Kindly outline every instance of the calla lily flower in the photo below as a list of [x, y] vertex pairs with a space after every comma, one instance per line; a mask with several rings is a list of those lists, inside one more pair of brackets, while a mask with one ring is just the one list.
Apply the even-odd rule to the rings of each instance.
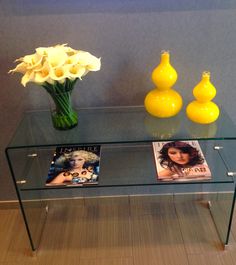
[[36, 53], [42, 56], [47, 56], [47, 54], [48, 48], [46, 47], [40, 47], [35, 49]]
[[86, 70], [86, 68], [81, 66], [82, 65], [77, 64], [75, 65], [73, 65], [68, 68], [68, 75], [70, 79], [74, 79], [77, 78], [81, 79], [83, 75], [84, 77]]
[[34, 80], [34, 72], [32, 70], [28, 70], [24, 75], [21, 80], [21, 84], [25, 87], [27, 83]]
[[86, 67], [88, 71], [96, 71], [100, 70], [101, 66], [101, 58], [97, 58], [93, 56], [91, 59], [91, 60], [87, 66], [88, 67]]
[[66, 78], [72, 82], [77, 79], [80, 79], [84, 76], [90, 71], [96, 71], [100, 70], [101, 64], [101, 59], [94, 56], [88, 52], [79, 50], [72, 49], [72, 48], [67, 46], [67, 44], [57, 44], [59, 45], [48, 47], [39, 47], [34, 50], [37, 51], [33, 54], [27, 55], [16, 60], [15, 62], [19, 62], [17, 66], [13, 69], [8, 72], [13, 73], [18, 72], [24, 75], [21, 80], [22, 85], [25, 86], [29, 82], [34, 82], [38, 84], [54, 84], [57, 82], [61, 84], [66, 83]]
[[101, 65], [100, 58], [97, 58], [88, 52], [80, 51], [78, 51], [78, 56], [79, 58], [78, 63], [82, 65], [82, 66], [86, 66], [86, 68], [90, 71], [96, 71], [100, 70]]
[[68, 57], [68, 56], [64, 50], [63, 47], [59, 47], [57, 48], [49, 48], [47, 58], [47, 60], [49, 64], [52, 68], [60, 67], [60, 66], [64, 65]]
[[43, 66], [42, 66], [40, 70], [36, 71], [35, 72], [35, 79], [34, 77], [35, 83], [43, 84], [41, 83], [48, 82], [49, 79], [51, 79], [50, 76], [50, 74], [51, 68], [50, 68], [48, 63], [46, 61]]
[[68, 56], [66, 63], [68, 65], [74, 65], [79, 63], [79, 58], [80, 60], [79, 55], [80, 54], [76, 53], [70, 56]]
[[23, 58], [23, 62], [27, 64], [27, 68], [28, 70], [32, 69], [36, 69], [37, 67], [41, 66], [41, 64], [43, 57], [41, 55], [35, 54], [31, 54], [33, 55], [27, 55], [24, 57]]
[[49, 75], [51, 79], [52, 79], [61, 83], [65, 81], [65, 80], [68, 76], [67, 75], [67, 68], [69, 67], [64, 67], [60, 66], [62, 67], [52, 68], [51, 69]]
[[64, 49], [68, 56], [71, 56], [77, 53], [77, 50], [74, 49], [70, 47], [64, 46]]

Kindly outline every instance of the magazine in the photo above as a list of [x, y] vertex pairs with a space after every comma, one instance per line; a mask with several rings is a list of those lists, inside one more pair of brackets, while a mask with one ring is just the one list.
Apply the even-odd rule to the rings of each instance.
[[98, 183], [101, 147], [100, 145], [84, 146], [78, 146], [68, 146], [56, 147], [56, 148], [50, 167], [46, 181], [46, 186], [79, 186], [99, 184]]
[[156, 167], [157, 175], [157, 180], [164, 181], [183, 181], [204, 180], [211, 179], [211, 172], [201, 148], [198, 141], [169, 141], [167, 142], [153, 142], [153, 148]]

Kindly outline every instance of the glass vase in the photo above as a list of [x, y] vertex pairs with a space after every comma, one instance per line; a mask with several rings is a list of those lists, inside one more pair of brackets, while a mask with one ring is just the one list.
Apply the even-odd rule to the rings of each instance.
[[72, 90], [64, 92], [56, 93], [54, 93], [50, 92], [51, 111], [51, 115], [52, 121], [54, 128], [58, 129], [59, 130], [66, 130], [70, 129], [74, 127], [78, 124], [78, 117], [77, 112], [73, 110], [72, 102], [71, 98]]

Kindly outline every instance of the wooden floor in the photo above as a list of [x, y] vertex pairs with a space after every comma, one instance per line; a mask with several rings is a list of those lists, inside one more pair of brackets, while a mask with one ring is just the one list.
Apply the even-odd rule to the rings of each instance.
[[50, 204], [46, 222], [39, 247], [36, 253], [32, 254], [20, 211], [16, 208], [8, 209], [0, 207], [0, 265], [26, 265], [30, 264], [41, 265], [75, 265], [157, 265], [236, 265], [236, 224], [234, 220], [229, 247], [224, 251], [210, 214], [209, 210], [204, 203], [192, 201], [166, 199], [156, 196], [128, 196], [112, 198], [95, 198], [54, 202]]

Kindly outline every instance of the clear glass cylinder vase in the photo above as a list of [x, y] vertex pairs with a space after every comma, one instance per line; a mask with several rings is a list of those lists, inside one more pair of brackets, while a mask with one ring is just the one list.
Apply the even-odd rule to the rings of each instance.
[[50, 106], [52, 122], [54, 127], [55, 128], [59, 130], [66, 130], [70, 129], [74, 127], [78, 124], [78, 117], [77, 112], [73, 109], [72, 102], [71, 93], [72, 95], [72, 90], [70, 90], [70, 91], [58, 93], [50, 93]]

